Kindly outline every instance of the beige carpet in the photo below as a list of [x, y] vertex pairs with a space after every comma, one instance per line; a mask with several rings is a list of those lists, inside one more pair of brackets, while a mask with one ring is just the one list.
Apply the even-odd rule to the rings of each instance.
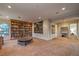
[[24, 46], [18, 45], [16, 40], [11, 40], [5, 41], [5, 43], [3, 47], [0, 51], [0, 55], [3, 56], [73, 56], [71, 55], [76, 56], [78, 56], [79, 54], [79, 41], [77, 40], [71, 40], [64, 38], [59, 38], [51, 40], [48, 41], [36, 39], [34, 39], [32, 43], [26, 46]]

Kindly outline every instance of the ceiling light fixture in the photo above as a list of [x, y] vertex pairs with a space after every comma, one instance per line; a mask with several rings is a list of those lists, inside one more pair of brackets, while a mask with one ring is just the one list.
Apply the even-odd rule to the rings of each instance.
[[41, 19], [41, 17], [38, 17], [38, 19]]
[[10, 16], [6, 16], [7, 20], [9, 17]]
[[9, 4], [8, 7], [8, 8], [12, 8]]
[[67, 8], [63, 7], [62, 10], [65, 10]]

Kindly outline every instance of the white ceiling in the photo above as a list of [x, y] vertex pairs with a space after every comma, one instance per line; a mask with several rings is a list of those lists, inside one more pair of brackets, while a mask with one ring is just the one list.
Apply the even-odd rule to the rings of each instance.
[[[51, 20], [60, 19], [68, 17], [72, 17], [79, 16], [79, 11], [78, 13], [79, 9], [79, 4], [75, 3], [77, 4], [73, 4], [69, 3], [70, 4], [66, 3], [61, 3], [63, 4], [59, 3], [61, 4], [57, 3], [10, 3], [12, 4], [8, 3], [10, 4], [6, 3], [0, 3], [0, 16], [5, 16], [3, 17], [8, 16], [10, 17], [8, 18], [16, 18], [17, 19], [19, 15], [22, 19], [23, 20], [27, 20], [25, 21], [30, 20], [37, 20], [39, 17], [51, 19]], [[10, 9], [6, 6], [10, 5], [13, 7]], [[67, 9], [63, 11], [63, 10], [60, 9], [63, 8], [64, 7]], [[59, 12], [59, 14], [56, 14], [56, 12]]]

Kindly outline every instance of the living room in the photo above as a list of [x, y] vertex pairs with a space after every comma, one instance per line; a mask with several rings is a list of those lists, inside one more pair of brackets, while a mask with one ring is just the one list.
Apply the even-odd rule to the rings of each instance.
[[[49, 56], [56, 55], [79, 55], [78, 50], [76, 50], [77, 47], [77, 49], [79, 49], [78, 44], [79, 46], [78, 42], [79, 44], [79, 37], [78, 39], [79, 33], [79, 7], [78, 9], [79, 4], [77, 3], [71, 3], [73, 4], [67, 3], [63, 3], [65, 4], [59, 3], [29, 3], [30, 4], [24, 3], [2, 3], [4, 4], [0, 4], [0, 9], [1, 7], [0, 12], [0, 53], [1, 51], [0, 55], [2, 55], [7, 56], [5, 55], [11, 56], [9, 55], [13, 56], [22, 55], [26, 56], [29, 55], [46, 55], [44, 56], [49, 55]], [[71, 46], [76, 47], [74, 50], [74, 48], [71, 48], [73, 47]], [[61, 53], [59, 52], [64, 51]], [[53, 52], [52, 50], [53, 48]]]

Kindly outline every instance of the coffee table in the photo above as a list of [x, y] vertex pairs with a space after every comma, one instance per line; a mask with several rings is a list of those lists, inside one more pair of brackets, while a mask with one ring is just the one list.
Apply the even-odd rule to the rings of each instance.
[[25, 46], [33, 41], [31, 40], [33, 39], [28, 39], [22, 38], [18, 40], [18, 44]]

